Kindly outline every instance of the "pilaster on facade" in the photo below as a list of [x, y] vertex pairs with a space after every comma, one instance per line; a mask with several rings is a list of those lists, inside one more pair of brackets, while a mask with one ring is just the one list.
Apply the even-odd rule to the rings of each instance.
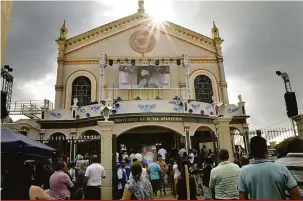
[[218, 117], [212, 122], [214, 122], [216, 129], [218, 139], [219, 143], [219, 148], [227, 149], [229, 153], [229, 160], [232, 161], [233, 161], [233, 147], [231, 135], [230, 130], [230, 122], [232, 118], [228, 117]]
[[112, 200], [112, 182], [113, 184], [112, 177], [113, 170], [112, 163], [113, 154], [116, 154], [113, 152], [112, 141], [114, 122], [112, 121], [99, 121], [96, 123], [98, 123], [101, 135], [101, 163], [105, 170], [106, 176], [106, 177], [102, 183], [101, 194], [101, 199], [104, 200]]
[[192, 149], [191, 148], [191, 143], [190, 132], [189, 134], [190, 130], [190, 125], [184, 125], [185, 136], [185, 140], [186, 144], [185, 142], [186, 150]]
[[75, 138], [77, 135], [77, 128], [71, 128], [70, 131], [70, 136]]

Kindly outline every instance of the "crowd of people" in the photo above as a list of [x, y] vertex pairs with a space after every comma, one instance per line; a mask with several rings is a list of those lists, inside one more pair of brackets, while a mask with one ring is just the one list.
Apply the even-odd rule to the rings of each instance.
[[[134, 156], [133, 163], [129, 160], [127, 152], [125, 153], [117, 172], [117, 177], [119, 181], [119, 190], [121, 193], [117, 195], [116, 199], [121, 199], [125, 200], [130, 199], [149, 199], [158, 198], [158, 193], [160, 190], [160, 196], [167, 194], [165, 190], [168, 185], [174, 197], [180, 200], [186, 200], [188, 191], [191, 200], [196, 200], [198, 195], [203, 195], [204, 199], [209, 200], [246, 200], [250, 199], [257, 200], [279, 200], [290, 199], [301, 200], [303, 195], [302, 187], [303, 183], [302, 158], [295, 158], [299, 153], [303, 154], [303, 139], [297, 139], [293, 141], [296, 143], [289, 143], [289, 153], [287, 157], [272, 161], [268, 160], [268, 147], [267, 142], [262, 136], [256, 136], [250, 139], [250, 156], [241, 154], [234, 157], [235, 161], [231, 163], [228, 150], [224, 149], [217, 150], [217, 164], [214, 160], [214, 155], [209, 152], [204, 145], [199, 154], [196, 150], [189, 150], [188, 152], [183, 148], [178, 151], [179, 157], [175, 158], [167, 158], [166, 151], [163, 147], [158, 150], [158, 161], [147, 164], [143, 161], [141, 156], [137, 158], [140, 154], [130, 153]], [[186, 186], [186, 165], [189, 169], [188, 173], [189, 183], [189, 192]], [[137, 175], [130, 178], [129, 174]], [[296, 164], [299, 166], [292, 166], [289, 164]]]
[[[157, 152], [157, 160], [146, 162], [139, 150], [134, 154], [132, 150], [129, 155], [125, 151], [117, 157], [116, 176], [114, 183], [116, 190], [112, 198], [127, 200], [145, 200], [156, 199], [168, 193], [179, 200], [185, 200], [189, 197], [193, 200], [197, 200], [198, 196], [202, 196], [207, 200], [234, 200], [238, 199], [245, 200], [251, 199], [256, 200], [273, 200], [294, 199], [298, 200], [302, 199], [302, 187], [303, 181], [302, 158], [297, 157], [299, 153], [303, 154], [303, 140], [301, 139], [290, 142], [287, 157], [279, 159], [274, 162], [267, 160], [268, 149], [266, 140], [260, 136], [256, 136], [250, 139], [250, 148], [252, 160], [246, 155], [239, 155], [235, 161], [230, 161], [229, 152], [225, 149], [220, 149], [215, 154], [210, 152], [205, 146], [200, 150], [187, 150], [182, 147], [180, 150], [168, 153], [162, 146]], [[41, 161], [29, 161], [25, 163], [21, 160], [12, 160], [7, 167], [2, 165], [1, 188], [1, 197], [5, 200], [48, 200], [52, 199], [61, 200], [73, 199], [100, 200], [101, 196], [102, 181], [106, 176], [104, 167], [100, 164], [98, 155], [89, 156], [90, 165], [87, 167], [85, 163], [77, 163], [84, 158], [78, 154], [74, 162], [68, 163], [65, 157], [61, 156], [60, 160], [52, 161], [52, 165], [49, 160]], [[187, 186], [187, 177], [189, 182], [189, 190]]]
[[[185, 166], [186, 164], [190, 175], [190, 181], [191, 185], [190, 195], [191, 199], [197, 199], [197, 196], [203, 196], [203, 179], [205, 184], [209, 179], [209, 175], [215, 161], [214, 154], [204, 146], [201, 150], [193, 149], [187, 150], [183, 147], [179, 150], [173, 149], [168, 152], [163, 146], [157, 152], [157, 161], [147, 161], [139, 149], [135, 151], [131, 150], [129, 153], [125, 150], [122, 152], [116, 154], [117, 170], [117, 193], [115, 193], [115, 199], [128, 199], [130, 194], [134, 195], [133, 189], [139, 192], [140, 186], [145, 186], [137, 196], [138, 200], [140, 198], [149, 199], [154, 198], [158, 199], [167, 194], [167, 188], [169, 188], [173, 197], [180, 199], [186, 199], [187, 195], [185, 177]], [[140, 178], [134, 178], [134, 174], [140, 174]], [[137, 172], [133, 173], [133, 168], [141, 173]], [[149, 193], [145, 192], [150, 189]], [[150, 188], [148, 187], [150, 182]]]

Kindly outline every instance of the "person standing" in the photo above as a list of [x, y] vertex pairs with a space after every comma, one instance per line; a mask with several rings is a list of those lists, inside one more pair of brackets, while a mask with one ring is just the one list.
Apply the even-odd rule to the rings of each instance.
[[162, 157], [162, 160], [166, 162], [167, 156], [167, 152], [163, 147], [162, 145], [161, 147], [158, 151], [158, 155]]
[[[19, 163], [18, 158], [16, 161], [12, 160], [9, 165], [9, 161], [4, 162], [2, 157], [1, 172], [1, 179], [1, 200], [51, 200], [51, 198], [43, 189], [38, 186], [33, 185], [33, 181], [32, 179], [33, 173], [33, 169], [26, 164], [23, 164], [23, 160]], [[2, 167], [7, 165], [9, 167]]]
[[71, 162], [70, 165], [70, 169], [68, 171], [70, 176], [73, 183], [76, 184], [78, 175], [78, 169], [74, 168], [76, 167], [76, 163], [75, 162]]
[[218, 158], [219, 162], [218, 166], [212, 169], [211, 172], [210, 176], [209, 187], [211, 190], [213, 199], [227, 200], [238, 199], [239, 197], [239, 193], [237, 189], [237, 184], [238, 178], [240, 171], [240, 167], [237, 165], [229, 161], [229, 154], [228, 150], [224, 149], [220, 149], [218, 153]]
[[129, 179], [126, 184], [124, 190], [122, 200], [152, 200], [153, 196], [153, 191], [152, 186], [150, 182], [145, 176], [141, 175], [142, 173], [142, 167], [139, 161], [132, 163], [131, 170], [131, 174], [134, 175], [133, 178]]
[[160, 196], [162, 196], [162, 190], [165, 196], [166, 194], [167, 178], [168, 167], [164, 160], [163, 161], [162, 157], [159, 157], [158, 160], [157, 164], [159, 164], [161, 169], [160, 180]]
[[185, 146], [181, 146], [181, 148], [178, 153], [180, 158], [183, 158], [184, 157], [184, 153], [186, 153], [186, 151], [184, 147]]
[[149, 164], [148, 170], [150, 174], [152, 188], [153, 190], [153, 194], [155, 198], [158, 198], [160, 197], [157, 197], [157, 193], [160, 189], [161, 182], [160, 181], [161, 169], [160, 165], [154, 162], [150, 163], [152, 164]]
[[123, 192], [125, 184], [128, 180], [127, 177], [125, 169], [124, 170], [125, 165], [126, 165], [124, 160], [121, 161], [121, 166], [119, 163], [117, 166], [118, 170], [117, 170], [118, 186], [118, 192], [117, 199], [121, 199], [123, 195]]
[[104, 168], [101, 164], [98, 163], [98, 159], [97, 155], [94, 155], [92, 158], [92, 163], [91, 165], [87, 167], [85, 174], [84, 183], [86, 184], [85, 191], [85, 199], [88, 200], [100, 200], [101, 198], [101, 181], [103, 177], [103, 180], [106, 176]]
[[192, 150], [190, 148], [189, 151], [189, 156], [188, 154], [189, 162], [192, 164], [190, 165], [194, 164], [195, 155], [194, 154]]
[[242, 167], [249, 164], [250, 163], [249, 158], [247, 155], [242, 155], [240, 158], [239, 163], [240, 167]]
[[209, 151], [204, 144], [201, 150], [201, 153], [203, 161], [205, 162], [209, 156]]
[[207, 158], [206, 161], [206, 165], [203, 169], [203, 178], [202, 176], [203, 182], [203, 188], [204, 196], [205, 200], [210, 200], [212, 197], [212, 193], [210, 189], [209, 188], [209, 183], [210, 179], [211, 171], [213, 168], [213, 162], [211, 158]]
[[135, 154], [133, 150], [131, 150], [130, 153], [131, 153], [129, 157], [130, 157], [130, 162], [132, 165], [133, 161], [134, 157], [135, 159]]
[[55, 171], [50, 178], [49, 183], [50, 181], [50, 189], [49, 193], [52, 198], [58, 200], [63, 200], [70, 199], [71, 194], [69, 188], [73, 188], [75, 186], [74, 185], [70, 178], [68, 174], [68, 167], [66, 162], [61, 162], [63, 163], [59, 163], [55, 170]]
[[143, 157], [142, 154], [141, 154], [139, 149], [138, 148], [137, 154], [135, 156], [136, 159], [138, 159], [138, 161], [142, 162], [143, 161]]
[[301, 195], [296, 181], [291, 174], [287, 168], [287, 167], [281, 164], [271, 162], [267, 160], [267, 155], [268, 151], [266, 139], [260, 136], [256, 136], [252, 138], [251, 137], [250, 146], [251, 153], [254, 159], [249, 165], [242, 167], [238, 181], [239, 199], [244, 200], [252, 199], [253, 200], [286, 200], [286, 191], [288, 191], [291, 199], [297, 200], [301, 200]]
[[[187, 194], [186, 177], [185, 166], [186, 164], [188, 168], [190, 166], [190, 162], [187, 160], [186, 160], [182, 162], [182, 167], [180, 173], [181, 173], [179, 177], [178, 176], [178, 181], [176, 187], [177, 194], [178, 196], [178, 200], [186, 200], [187, 198]], [[190, 200], [197, 200], [196, 194], [197, 194], [196, 188], [196, 184], [194, 179], [191, 174], [190, 176], [189, 174], [189, 180], [190, 196]]]

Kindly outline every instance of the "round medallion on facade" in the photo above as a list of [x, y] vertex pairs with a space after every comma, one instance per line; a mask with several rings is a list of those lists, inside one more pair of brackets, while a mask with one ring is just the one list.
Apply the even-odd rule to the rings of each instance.
[[150, 51], [154, 48], [155, 44], [155, 37], [148, 32], [149, 31], [140, 30], [133, 33], [130, 38], [130, 45], [132, 48], [134, 50], [140, 53], [146, 53]]

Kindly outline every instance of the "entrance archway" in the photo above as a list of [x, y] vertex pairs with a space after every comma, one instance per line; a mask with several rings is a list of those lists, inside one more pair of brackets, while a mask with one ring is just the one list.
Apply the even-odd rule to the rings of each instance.
[[127, 151], [128, 153], [133, 150], [133, 151], [142, 150], [143, 152], [147, 149], [152, 149], [155, 154], [154, 159], [155, 161], [157, 157], [157, 151], [161, 146], [167, 150], [168, 152], [174, 149], [178, 150], [184, 143], [186, 138], [179, 133], [171, 129], [165, 127], [159, 126], [139, 126], [134, 128], [133, 128], [124, 132], [117, 137], [116, 142], [116, 152], [120, 153], [120, 160], [123, 152]]
[[206, 126], [202, 126], [197, 128], [193, 136], [191, 136], [191, 144], [192, 148], [200, 150], [204, 146], [212, 152], [214, 152], [217, 146], [217, 138], [213, 130], [210, 128]]
[[47, 145], [55, 149], [57, 149], [57, 154], [61, 155], [62, 154], [66, 154], [64, 155], [69, 156], [70, 154], [70, 144], [65, 134], [58, 132], [51, 134], [50, 136]]
[[76, 155], [79, 154], [83, 155], [84, 156], [88, 154], [90, 156], [94, 155], [98, 155], [100, 158], [101, 144], [101, 136], [97, 131], [93, 130], [87, 130], [80, 136], [79, 137], [77, 141]]

